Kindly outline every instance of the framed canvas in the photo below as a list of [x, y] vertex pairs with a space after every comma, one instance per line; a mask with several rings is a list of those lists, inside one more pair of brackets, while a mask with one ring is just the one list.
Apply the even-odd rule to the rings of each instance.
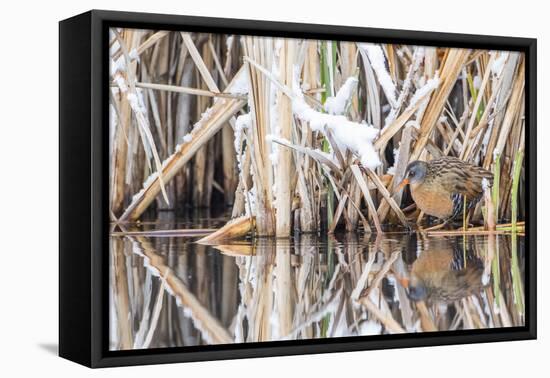
[[535, 39], [103, 11], [95, 10], [60, 22], [60, 269], [59, 355], [90, 367], [145, 364], [531, 339], [536, 337], [536, 49]]

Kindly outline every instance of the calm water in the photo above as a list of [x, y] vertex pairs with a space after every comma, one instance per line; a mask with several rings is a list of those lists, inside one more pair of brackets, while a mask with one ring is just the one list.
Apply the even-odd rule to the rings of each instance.
[[[378, 238], [374, 235], [346, 234], [320, 237], [308, 235], [288, 240], [263, 239], [228, 242], [223, 245], [202, 245], [195, 242], [199, 237], [191, 237], [116, 233], [111, 236], [110, 287], [110, 346], [112, 350], [313, 338], [519, 326], [524, 324], [524, 237], [507, 235], [455, 237], [427, 236], [419, 234], [386, 234]], [[175, 223], [169, 219], [143, 224], [131, 230], [191, 228], [189, 223]], [[193, 221], [193, 228], [222, 226], [224, 219], [198, 218]]]

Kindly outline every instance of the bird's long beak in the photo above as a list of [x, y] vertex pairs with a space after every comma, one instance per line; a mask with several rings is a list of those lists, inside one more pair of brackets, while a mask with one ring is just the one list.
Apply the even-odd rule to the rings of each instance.
[[396, 192], [397, 190], [397, 192], [402, 190], [405, 186], [409, 184], [409, 180], [410, 179], [407, 178], [403, 179], [401, 183], [398, 186]]

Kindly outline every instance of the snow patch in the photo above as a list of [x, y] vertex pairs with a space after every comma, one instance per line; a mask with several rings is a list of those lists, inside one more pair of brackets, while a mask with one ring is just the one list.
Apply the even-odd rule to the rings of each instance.
[[349, 150], [359, 157], [362, 165], [371, 169], [374, 169], [381, 164], [379, 157], [373, 146], [373, 141], [379, 134], [379, 130], [367, 124], [362, 124], [350, 121], [344, 116], [321, 113], [313, 109], [305, 102], [303, 94], [300, 89], [298, 80], [295, 69], [293, 84], [294, 97], [292, 103], [293, 113], [301, 120], [308, 123], [313, 131], [322, 132], [325, 136], [328, 130], [330, 130], [338, 146], [342, 152]]
[[248, 76], [246, 70], [241, 70], [237, 77], [233, 79], [233, 83], [231, 85], [229, 89], [229, 93], [235, 95], [246, 95], [249, 91], [249, 83]]
[[363, 336], [372, 335], [380, 335], [382, 332], [382, 325], [378, 322], [370, 320], [361, 323], [359, 327], [359, 335]]
[[418, 102], [422, 98], [427, 95], [431, 92], [439, 87], [440, 81], [437, 72], [435, 77], [427, 81], [423, 86], [416, 90], [415, 94], [412, 97], [410, 101], [407, 109], [413, 108]]
[[484, 272], [484, 273], [481, 278], [482, 285], [485, 286], [489, 284], [490, 280], [490, 274]]
[[140, 56], [138, 52], [134, 47], [129, 53], [129, 56], [131, 60], [140, 61]]
[[[280, 125], [279, 124], [278, 101], [278, 86], [272, 81], [270, 81], [270, 89], [269, 98], [270, 104], [269, 109], [270, 131], [276, 135], [281, 135]], [[278, 64], [280, 58], [280, 51], [284, 44], [283, 40], [279, 38], [275, 43], [275, 52], [272, 60], [271, 73], [272, 77], [280, 77], [280, 72]], [[279, 146], [275, 144], [270, 145], [271, 151], [269, 155], [270, 160], [275, 171], [278, 162], [279, 150], [278, 152]], [[272, 193], [276, 193], [275, 189]]]
[[358, 81], [357, 77], [352, 76], [348, 78], [338, 91], [336, 96], [327, 98], [324, 105], [325, 110], [330, 114], [339, 115], [344, 113], [349, 102], [352, 96]]
[[124, 93], [128, 91], [128, 88], [124, 79], [121, 75], [116, 75], [114, 78], [115, 83], [116, 83], [120, 90], [120, 91]]
[[490, 182], [484, 177], [482, 180], [482, 187], [484, 191], [488, 190], [491, 186]]
[[240, 176], [242, 173], [242, 153], [241, 149], [242, 141], [242, 136], [243, 130], [248, 129], [251, 124], [251, 118], [250, 113], [246, 113], [248, 114], [239, 115], [236, 120], [235, 124], [234, 133], [234, 145], [239, 172]]
[[226, 47], [228, 51], [231, 49], [233, 43], [234, 37], [233, 35], [229, 35], [226, 39]]
[[[394, 158], [394, 164], [390, 167], [388, 168], [386, 174], [394, 176], [395, 174], [396, 165], [397, 163], [399, 158], [400, 146], [399, 147], [393, 150]], [[400, 145], [400, 142], [399, 143]]]
[[117, 73], [119, 72], [123, 72], [127, 69], [126, 68], [125, 60], [123, 56], [120, 56], [116, 61], [111, 58], [110, 65], [110, 72], [111, 76], [113, 76]]
[[411, 121], [407, 121], [407, 124], [406, 122], [405, 127], [413, 127], [419, 130], [420, 128], [420, 123], [416, 120], [409, 120]]
[[380, 45], [365, 43], [360, 43], [358, 46], [366, 52], [369, 60], [374, 71], [390, 105], [394, 108], [397, 104], [396, 97], [396, 87], [386, 67], [386, 59], [383, 51]]
[[501, 74], [503, 70], [505, 62], [506, 62], [509, 55], [509, 53], [507, 52], [501, 52], [499, 57], [494, 60], [491, 66], [491, 72], [498, 78]]
[[473, 85], [474, 89], [479, 90], [481, 87], [482, 82], [482, 78], [478, 75], [476, 75], [473, 79]]
[[143, 96], [143, 94], [141, 90], [136, 90], [136, 92], [134, 93], [128, 93], [127, 95], [127, 99], [130, 104], [131, 108], [137, 113], [141, 113], [146, 114], [147, 110]]
[[269, 155], [270, 160], [274, 166], [275, 165], [276, 165], [278, 161], [278, 159], [279, 153], [278, 155], [278, 150], [273, 150]]

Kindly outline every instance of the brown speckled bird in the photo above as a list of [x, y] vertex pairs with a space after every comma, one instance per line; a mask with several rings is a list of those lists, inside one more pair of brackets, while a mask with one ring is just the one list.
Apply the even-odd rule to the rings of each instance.
[[464, 252], [459, 245], [449, 243], [445, 240], [437, 241], [431, 240], [429, 248], [422, 252], [412, 266], [408, 283], [408, 295], [411, 300], [418, 301], [425, 301], [431, 304], [438, 302], [453, 302], [478, 292], [485, 286], [483, 282], [483, 263], [475, 254], [468, 252], [464, 261]]
[[448, 221], [461, 212], [464, 195], [470, 205], [474, 205], [483, 193], [483, 178], [491, 185], [494, 177], [491, 172], [453, 157], [442, 157], [428, 162], [420, 161], [411, 162], [406, 169], [405, 177], [397, 189], [402, 189], [405, 185], [409, 184], [412, 197], [418, 208], [426, 214]]

